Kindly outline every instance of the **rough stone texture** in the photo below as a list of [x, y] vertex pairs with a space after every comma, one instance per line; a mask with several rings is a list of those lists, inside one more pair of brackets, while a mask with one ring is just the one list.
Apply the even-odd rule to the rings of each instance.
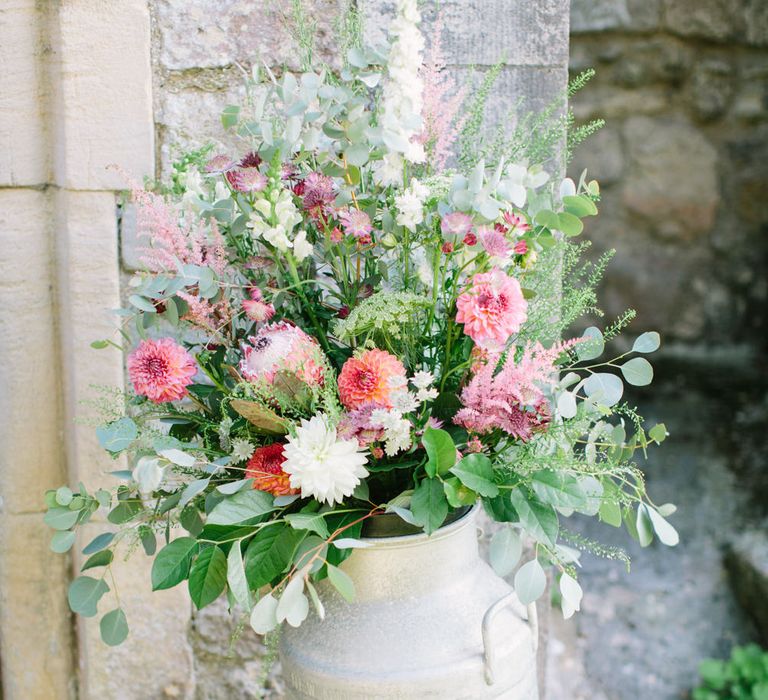
[[762, 528], [745, 532], [737, 536], [729, 549], [727, 560], [732, 585], [742, 606], [754, 619], [763, 644], [768, 646], [768, 609], [764, 603], [768, 598], [768, 536], [764, 524]]
[[[595, 252], [615, 247], [619, 251], [607, 274], [602, 300], [605, 311], [612, 316], [631, 306], [639, 311], [634, 330], [659, 329], [668, 344], [681, 343], [689, 347], [745, 344], [760, 349], [766, 326], [766, 286], [762, 272], [768, 258], [765, 234], [768, 218], [761, 193], [768, 185], [768, 56], [768, 26], [764, 20], [766, 3], [670, 0], [660, 3], [636, 3], [620, 0], [593, 3], [577, 0], [572, 7], [571, 70], [573, 74], [594, 66], [597, 77], [571, 102], [578, 122], [603, 117], [608, 130], [579, 149], [568, 173], [575, 177], [586, 167], [602, 184], [601, 216], [588, 222], [587, 235], [595, 241]], [[662, 279], [665, 293], [657, 294]]]

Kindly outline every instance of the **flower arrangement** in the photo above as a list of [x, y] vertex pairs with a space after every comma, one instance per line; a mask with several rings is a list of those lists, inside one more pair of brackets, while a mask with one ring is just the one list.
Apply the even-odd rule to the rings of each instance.
[[[579, 337], [562, 342], [561, 335], [583, 312], [598, 313], [594, 291], [605, 262], [581, 263], [583, 219], [597, 214], [599, 186], [583, 177], [555, 184], [548, 172], [551, 129], [542, 118], [493, 146], [481, 140], [477, 105], [459, 110], [465, 96], [443, 72], [438, 42], [425, 65], [416, 0], [400, 0], [387, 59], [357, 43], [348, 48], [342, 71], [321, 70], [253, 80], [246, 106], [225, 108], [222, 125], [243, 142], [242, 153], [210, 156], [210, 148], [186, 155], [175, 167], [173, 186], [163, 193], [133, 185], [146, 269], [135, 275], [120, 329], [121, 342], [97, 340], [93, 347], [126, 351], [130, 393], [97, 430], [101, 444], [113, 457], [126, 456], [132, 468], [113, 471], [116, 489], [52, 489], [46, 496], [55, 552], [72, 548], [76, 529], [103, 507], [111, 527], [82, 549], [88, 557], [68, 593], [73, 611], [94, 617], [118, 543], [139, 544], [153, 559], [152, 587], [163, 590], [187, 580], [191, 599], [199, 609], [226, 593], [231, 607], [247, 612], [254, 630], [264, 634], [285, 621], [297, 627], [307, 615], [310, 599], [322, 617], [324, 608], [314, 585], [325, 577], [346, 596], [351, 583], [339, 565], [359, 545], [368, 520], [389, 512], [409, 527], [433, 533], [453, 514], [480, 502], [490, 517], [503, 524], [490, 541], [491, 564], [504, 576], [516, 570], [524, 537], [535, 541], [534, 556], [517, 569], [515, 590], [525, 604], [545, 591], [544, 564], [557, 567], [564, 615], [578, 611], [582, 593], [575, 576], [580, 547], [623, 556], [578, 538], [563, 523], [574, 512], [594, 516], [649, 545], [654, 535], [671, 546], [678, 537], [666, 518], [675, 508], [652, 504], [632, 454], [665, 440], [663, 424], [646, 429], [638, 413], [622, 400], [623, 384], [648, 385], [653, 369], [643, 356], [659, 348], [658, 333], [643, 333], [619, 356], [600, 361], [605, 347], [633, 317], [629, 312], [602, 331], [592, 325]], [[102, 635], [108, 644], [120, 643], [129, 631], [120, 605], [101, 618]], [[481, 101], [493, 79], [493, 70], [477, 91]]]

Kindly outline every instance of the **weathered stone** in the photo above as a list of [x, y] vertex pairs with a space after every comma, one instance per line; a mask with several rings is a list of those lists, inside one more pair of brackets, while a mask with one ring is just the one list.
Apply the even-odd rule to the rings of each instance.
[[605, 127], [588, 139], [583, 146], [577, 149], [572, 163], [568, 169], [571, 177], [577, 177], [584, 168], [588, 169], [589, 176], [597, 179], [602, 187], [609, 186], [619, 181], [622, 176], [624, 168], [624, 156], [620, 133], [614, 127]]
[[622, 118], [628, 114], [641, 115], [655, 115], [663, 113], [669, 108], [670, 102], [668, 91], [661, 87], [655, 85], [636, 90], [596, 84], [588, 87], [573, 103], [573, 110], [577, 120], [582, 121], [597, 118], [603, 118], [607, 120]]
[[[439, 13], [443, 20], [445, 57], [448, 65], [494, 65], [503, 58], [507, 64], [525, 66], [561, 66], [568, 60], [568, 23], [565, 19], [568, 11], [568, 0], [540, 0], [536, 2], [510, 2], [506, 0], [446, 0], [439, 3], [439, 12], [424, 8], [423, 32], [428, 37], [432, 36], [435, 18]], [[372, 43], [382, 46], [385, 42], [387, 28], [394, 13], [395, 0], [379, 0], [364, 3], [366, 35]]]
[[[160, 38], [158, 59], [164, 69], [181, 70], [229, 66], [236, 63], [247, 64], [259, 64], [263, 61], [273, 66], [285, 64], [291, 69], [299, 69], [301, 64], [296, 40], [290, 0], [279, 0], [273, 3], [255, 3], [250, 0], [221, 0], [213, 5], [207, 0], [154, 0], [156, 24]], [[309, 22], [316, 24], [317, 44], [316, 49], [318, 57], [329, 62], [337, 61], [336, 41], [337, 33], [332, 30], [340, 10], [344, 6], [341, 0], [313, 0], [301, 3]]]
[[768, 644], [768, 607], [764, 604], [768, 596], [768, 537], [765, 528], [745, 532], [735, 538], [728, 550], [726, 561], [728, 566], [731, 584], [746, 614], [753, 618], [764, 644]]
[[733, 67], [729, 62], [722, 60], [709, 60], [696, 63], [688, 89], [688, 98], [695, 116], [702, 121], [712, 121], [722, 116], [727, 110], [734, 90]]
[[622, 29], [631, 32], [639, 32], [652, 30], [658, 27], [660, 19], [660, 0], [573, 0], [571, 4], [571, 33], [576, 34]]
[[731, 0], [665, 0], [664, 23], [671, 32], [681, 35], [723, 42], [728, 41], [757, 46], [768, 46], [768, 5], [762, 0], [739, 0], [735, 3]]
[[701, 133], [685, 122], [639, 117], [632, 117], [625, 123], [624, 134], [630, 161], [628, 178], [623, 190], [623, 201], [629, 210], [648, 221], [654, 233], [666, 237], [692, 239], [711, 229], [720, 198], [716, 177], [717, 152]]

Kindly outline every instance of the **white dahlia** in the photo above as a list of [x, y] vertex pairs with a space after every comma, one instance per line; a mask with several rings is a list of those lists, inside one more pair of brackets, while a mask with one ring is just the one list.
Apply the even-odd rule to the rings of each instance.
[[338, 439], [336, 428], [330, 425], [327, 416], [317, 415], [308, 420], [303, 419], [294, 436], [289, 437], [283, 451], [284, 461], [281, 468], [290, 476], [290, 487], [300, 488], [302, 497], [310, 496], [330, 505], [341, 502], [346, 497], [351, 495], [361, 480], [369, 475], [364, 466], [367, 461], [367, 455], [356, 439], [344, 440]]

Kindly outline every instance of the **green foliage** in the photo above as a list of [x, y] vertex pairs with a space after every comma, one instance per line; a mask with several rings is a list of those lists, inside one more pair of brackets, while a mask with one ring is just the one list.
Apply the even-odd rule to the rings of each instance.
[[729, 661], [707, 659], [700, 664], [699, 671], [702, 683], [692, 692], [693, 700], [768, 700], [768, 652], [753, 644], [733, 648]]
[[461, 169], [465, 172], [469, 172], [485, 155], [487, 149], [485, 145], [482, 132], [487, 101], [496, 82], [505, 64], [504, 58], [487, 70], [479, 86], [469, 100], [464, 110], [466, 116], [459, 137], [460, 153], [458, 158]]

